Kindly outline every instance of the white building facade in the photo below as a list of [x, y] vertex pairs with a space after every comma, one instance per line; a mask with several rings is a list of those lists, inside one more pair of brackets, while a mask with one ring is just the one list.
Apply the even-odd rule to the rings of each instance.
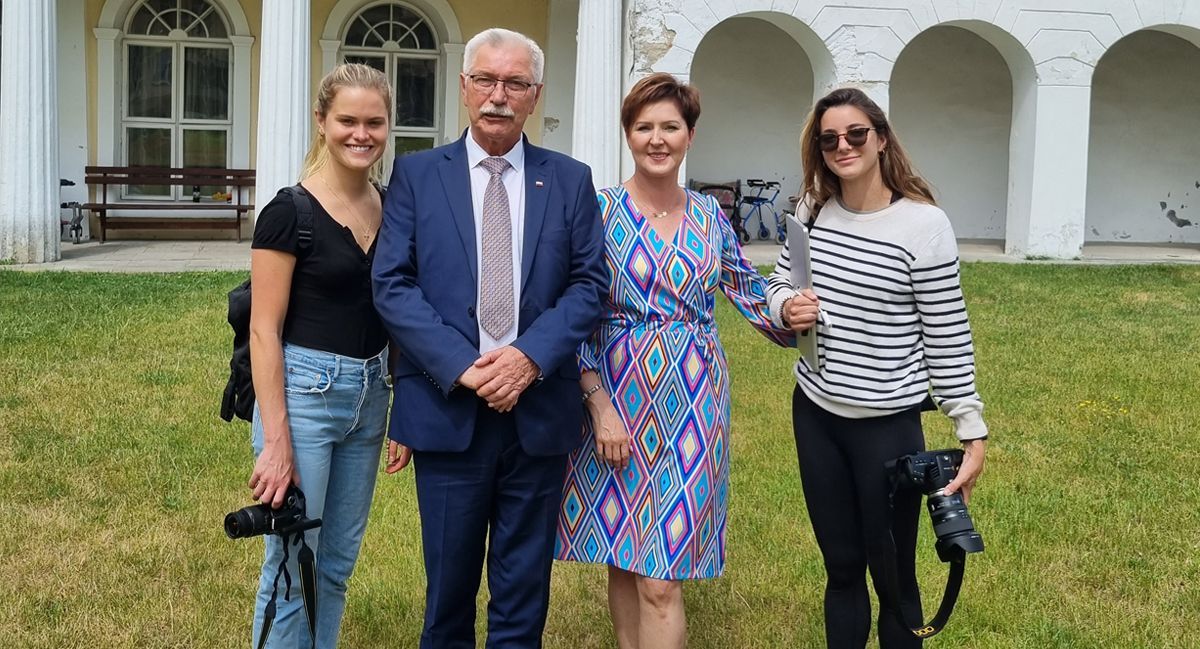
[[[780, 181], [788, 194], [800, 188], [799, 134], [812, 101], [836, 86], [860, 86], [886, 108], [898, 134], [949, 215], [960, 239], [995, 243], [1014, 256], [1076, 258], [1086, 244], [1200, 245], [1200, 0], [860, 0], [853, 2], [783, 0], [316, 0], [10, 0], [3, 2], [0, 113], [58, 138], [7, 135], [0, 167], [0, 260], [49, 261], [57, 258], [58, 187], [42, 170], [58, 168], [60, 177], [81, 179], [85, 164], [255, 167], [260, 194], [293, 181], [309, 138], [312, 89], [324, 71], [344, 60], [363, 61], [384, 70], [398, 87], [394, 148], [404, 153], [454, 140], [466, 124], [456, 91], [464, 41], [492, 24], [521, 30], [541, 43], [547, 54], [545, 99], [526, 127], [531, 140], [569, 153], [592, 165], [598, 186], [615, 183], [630, 172], [618, 121], [619, 101], [636, 80], [651, 72], [669, 72], [699, 87], [704, 109], [682, 181], [719, 182], [752, 178]], [[87, 200], [82, 183], [61, 193], [61, 200]]]
[[963, 0], [819, 2], [788, 0], [630, 0], [622, 68], [631, 71], [626, 84], [651, 71], [669, 72], [694, 82], [703, 94], [703, 114], [686, 172], [690, 179], [715, 180], [754, 177], [780, 180], [786, 188], [799, 188], [798, 138], [807, 108], [827, 90], [846, 84], [863, 88], [887, 110], [897, 132], [953, 221], [959, 239], [1001, 242], [1009, 255], [1073, 258], [1089, 243], [1200, 244], [1200, 2], [1184, 0]]

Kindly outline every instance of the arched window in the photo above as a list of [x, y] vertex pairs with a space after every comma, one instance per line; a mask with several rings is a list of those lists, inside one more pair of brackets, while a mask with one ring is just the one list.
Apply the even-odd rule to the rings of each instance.
[[[146, 0], [129, 13], [124, 42], [124, 69], [120, 139], [125, 164], [176, 167], [229, 167], [231, 141], [231, 81], [232, 47], [226, 20], [210, 0]], [[178, 187], [128, 186], [125, 196], [182, 199], [184, 190]]]
[[432, 148], [438, 143], [441, 114], [439, 83], [440, 56], [436, 33], [427, 19], [415, 9], [399, 2], [386, 2], [370, 5], [361, 10], [346, 24], [342, 45], [343, 59], [347, 62], [364, 63], [384, 72], [392, 82], [395, 93], [395, 111], [393, 122], [393, 135], [396, 153], [400, 154]]

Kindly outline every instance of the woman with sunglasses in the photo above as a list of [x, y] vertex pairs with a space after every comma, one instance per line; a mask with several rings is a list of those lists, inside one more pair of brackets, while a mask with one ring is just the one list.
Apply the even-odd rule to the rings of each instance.
[[798, 215], [810, 224], [813, 288], [796, 292], [790, 283], [790, 249], [785, 245], [768, 286], [772, 317], [798, 333], [816, 327], [819, 344], [817, 368], [799, 360], [794, 368], [793, 424], [805, 501], [827, 572], [824, 606], [827, 645], [832, 648], [865, 647], [872, 617], [865, 576], [868, 569], [882, 605], [877, 627], [880, 648], [917, 647], [922, 643], [901, 621], [883, 585], [886, 561], [897, 562], [899, 606], [909, 621], [922, 617], [915, 562], [921, 494], [915, 490], [898, 492], [893, 501], [884, 462], [925, 449], [920, 413], [928, 398], [951, 419], [966, 454], [961, 470], [945, 491], [968, 497], [983, 468], [987, 434], [980, 397], [975, 390], [973, 344], [960, 285], [956, 241], [946, 214], [935, 205], [928, 184], [916, 173], [879, 106], [858, 89], [837, 89], [817, 102], [802, 133], [803, 195]]

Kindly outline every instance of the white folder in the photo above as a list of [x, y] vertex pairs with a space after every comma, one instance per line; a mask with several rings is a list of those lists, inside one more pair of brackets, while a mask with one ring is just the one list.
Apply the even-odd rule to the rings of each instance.
[[[791, 268], [791, 284], [796, 291], [813, 287], [810, 242], [808, 228], [790, 213], [787, 217], [787, 237]], [[813, 327], [796, 335], [801, 358], [813, 372], [820, 371], [820, 360], [819, 356], [816, 323]]]

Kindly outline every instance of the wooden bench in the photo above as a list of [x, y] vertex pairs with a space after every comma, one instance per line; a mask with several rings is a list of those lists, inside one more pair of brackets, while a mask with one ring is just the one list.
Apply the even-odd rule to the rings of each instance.
[[[237, 234], [237, 241], [241, 242], [241, 227], [243, 216], [255, 208], [248, 202], [249, 190], [255, 183], [255, 170], [248, 169], [192, 168], [87, 166], [85, 170], [85, 183], [97, 189], [94, 202], [83, 203], [82, 208], [95, 214], [99, 218], [101, 243], [105, 242], [107, 229], [153, 229], [184, 228], [233, 229]], [[149, 199], [121, 198], [121, 185], [182, 186], [189, 197], [193, 187], [217, 186], [231, 197], [225, 201], [213, 200], [211, 196], [202, 196], [198, 203], [192, 200], [166, 201]], [[152, 212], [147, 216], [109, 216], [110, 211], [133, 211]], [[192, 212], [185, 216], [159, 216], [154, 213], [177, 212]]]

